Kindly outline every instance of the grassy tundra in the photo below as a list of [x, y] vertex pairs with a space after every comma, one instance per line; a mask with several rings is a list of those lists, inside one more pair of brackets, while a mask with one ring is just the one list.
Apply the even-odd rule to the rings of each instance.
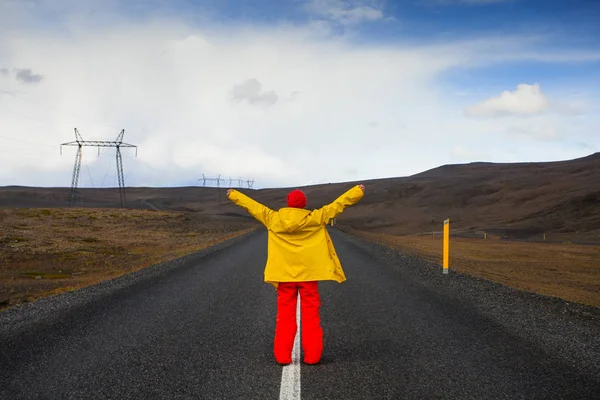
[[142, 210], [101, 209], [0, 209], [0, 309], [46, 296], [83, 287], [155, 264], [183, 256], [255, 229], [257, 225], [242, 218], [212, 217], [172, 211], [167, 212]]

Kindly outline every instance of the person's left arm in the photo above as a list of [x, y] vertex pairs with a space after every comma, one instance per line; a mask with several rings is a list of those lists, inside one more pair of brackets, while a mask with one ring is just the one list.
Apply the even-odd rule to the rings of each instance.
[[268, 226], [271, 217], [274, 213], [274, 211], [249, 197], [238, 191], [233, 189], [229, 189], [227, 193], [229, 199], [237, 205], [243, 208], [251, 215], [256, 219], [262, 223], [263, 225]]

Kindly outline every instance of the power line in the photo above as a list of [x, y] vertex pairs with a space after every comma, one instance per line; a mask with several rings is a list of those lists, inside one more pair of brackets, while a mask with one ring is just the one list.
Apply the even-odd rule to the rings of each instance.
[[220, 188], [220, 182], [225, 182], [225, 179], [222, 179], [220, 173], [217, 178], [213, 178], [207, 177], [203, 174], [202, 175], [203, 187], [207, 186], [206, 185], [206, 182], [216, 182], [217, 186], [217, 188]]
[[28, 116], [23, 115], [21, 114], [17, 114], [13, 112], [10, 112], [10, 117], [29, 121], [41, 124], [54, 126], [57, 124], [56, 123], [46, 120], [42, 120]]
[[[227, 180], [222, 178], [220, 173], [216, 178], [206, 177], [205, 174], [202, 174], [202, 178], [197, 180], [202, 182], [202, 186], [206, 188], [206, 183], [216, 182], [218, 188], [220, 188], [220, 182], [227, 182]], [[233, 187], [233, 182], [237, 182], [239, 187], [243, 187], [244, 182], [246, 183], [248, 188], [252, 188], [255, 182], [254, 179], [247, 179], [245, 182], [241, 177], [236, 179], [229, 177], [228, 182], [229, 180], [229, 188]]]
[[[55, 155], [54, 153], [46, 152], [29, 152], [25, 151], [23, 152], [20, 148], [18, 152], [19, 157], [23, 156], [27, 156], [38, 157], [41, 155]], [[0, 152], [14, 155], [15, 151], [6, 150], [4, 149], [0, 149]]]
[[55, 146], [27, 141], [20, 139], [11, 138], [11, 137], [0, 136], [0, 139], [3, 139], [12, 141], [19, 142], [31, 145], [43, 147], [50, 147], [54, 149], [55, 149]]
[[[118, 127], [110, 125], [105, 124], [95, 119], [84, 117], [78, 116], [73, 113], [57, 107], [48, 105], [43, 103], [20, 96], [15, 93], [6, 90], [0, 89], [0, 93], [2, 93], [10, 95], [21, 100], [29, 102], [45, 108], [54, 110], [70, 116], [78, 120], [86, 120], [90, 122], [93, 122], [101, 126], [113, 129], [118, 129]], [[24, 119], [43, 124], [55, 126], [56, 125], [52, 122], [35, 118], [28, 116], [12, 113], [9, 115], [14, 118], [14, 117]], [[130, 134], [130, 136], [137, 137], [134, 133], [134, 135]]]
[[110, 164], [107, 164], [107, 168], [103, 179], [101, 185], [102, 186], [103, 186], [108, 174], [110, 168]]
[[89, 176], [91, 183], [93, 189], [94, 187], [94, 185], [92, 176], [87, 163], [85, 161], [84, 163]]
[[3, 93], [12, 96], [21, 100], [29, 102], [37, 105], [43, 107], [64, 113], [66, 115], [70, 115], [70, 116], [79, 120], [85, 120], [99, 124], [102, 126], [113, 129], [119, 129], [114, 126], [107, 125], [97, 120], [89, 118], [83, 118], [63, 109], [53, 106], [48, 105], [43, 103], [20, 96], [13, 92], [4, 89], [0, 89], [0, 93]]

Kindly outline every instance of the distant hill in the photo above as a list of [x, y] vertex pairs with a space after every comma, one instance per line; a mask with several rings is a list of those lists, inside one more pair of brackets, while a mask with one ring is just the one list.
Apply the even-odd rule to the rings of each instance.
[[[382, 179], [363, 181], [368, 193], [361, 202], [344, 213], [338, 222], [355, 228], [393, 234], [414, 234], [440, 230], [443, 220], [450, 217], [453, 232], [467, 236], [481, 231], [511, 238], [539, 237], [543, 233], [570, 237], [575, 235], [581, 240], [600, 241], [600, 152], [587, 157], [558, 162], [512, 163], [478, 163], [446, 165], [408, 177]], [[232, 204], [225, 198], [225, 189], [194, 187], [171, 188], [127, 188], [128, 207], [246, 216], [245, 212]], [[15, 207], [68, 207], [69, 188], [36, 188], [11, 186], [0, 188], [0, 208]], [[333, 200], [340, 194], [358, 182], [348, 182], [302, 187], [308, 197], [308, 207], [317, 208]], [[84, 207], [107, 208], [120, 206], [117, 189], [79, 189], [78, 206]], [[256, 190], [239, 189], [274, 209], [285, 206], [285, 198], [290, 188]]]

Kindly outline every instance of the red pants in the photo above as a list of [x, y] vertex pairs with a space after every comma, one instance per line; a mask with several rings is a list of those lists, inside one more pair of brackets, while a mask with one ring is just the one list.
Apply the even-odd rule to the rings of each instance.
[[298, 292], [300, 295], [301, 317], [301, 340], [304, 353], [304, 363], [313, 364], [320, 362], [323, 346], [323, 333], [320, 324], [319, 308], [321, 304], [318, 289], [318, 282], [312, 282], [281, 282], [278, 286], [278, 308], [274, 346], [274, 354], [277, 361], [282, 364], [288, 364], [292, 362], [292, 351], [297, 330], [296, 315]]

